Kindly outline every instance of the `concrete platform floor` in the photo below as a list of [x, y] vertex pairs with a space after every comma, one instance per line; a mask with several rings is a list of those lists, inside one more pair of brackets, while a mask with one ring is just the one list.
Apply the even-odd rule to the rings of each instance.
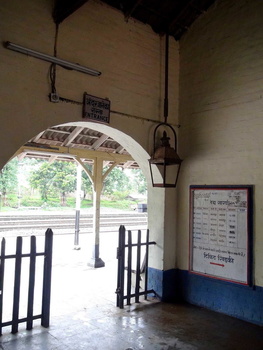
[[[142, 300], [139, 304], [135, 304], [122, 310], [115, 306], [116, 272], [116, 242], [117, 232], [101, 239], [101, 257], [106, 263], [105, 268], [95, 269], [87, 267], [88, 253], [85, 248], [78, 251], [72, 249], [72, 236], [58, 236], [54, 240], [53, 281], [52, 289], [51, 326], [47, 329], [41, 327], [39, 321], [35, 321], [33, 331], [26, 331], [24, 323], [19, 326], [19, 332], [15, 335], [10, 334], [8, 327], [4, 329], [4, 333], [0, 340], [0, 350], [140, 350], [172, 350], [176, 349], [185, 350], [237, 350], [263, 350], [263, 327], [256, 326], [227, 316], [189, 305], [179, 305], [162, 303], [154, 299], [147, 301]], [[81, 237], [81, 246], [87, 247], [89, 237]]]

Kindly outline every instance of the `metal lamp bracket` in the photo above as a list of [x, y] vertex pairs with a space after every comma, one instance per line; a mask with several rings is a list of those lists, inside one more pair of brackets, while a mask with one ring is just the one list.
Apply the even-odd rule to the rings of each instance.
[[156, 136], [157, 130], [158, 130], [160, 126], [164, 126], [168, 127], [172, 130], [174, 138], [174, 148], [177, 153], [177, 138], [176, 133], [173, 127], [169, 124], [165, 122], [158, 124], [155, 128], [153, 137], [154, 145], [154, 152], [152, 153], [155, 153], [156, 149], [157, 149], [155, 139], [156, 141]]

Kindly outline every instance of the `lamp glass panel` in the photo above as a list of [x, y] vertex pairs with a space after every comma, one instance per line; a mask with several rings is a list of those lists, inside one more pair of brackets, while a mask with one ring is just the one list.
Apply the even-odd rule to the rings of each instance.
[[[177, 164], [173, 165], [166, 165], [168, 166], [161, 165], [157, 165], [158, 168], [162, 176], [163, 180], [162, 182], [163, 182], [168, 185], [172, 185], [175, 184], [179, 168], [179, 165]], [[158, 182], [160, 182], [159, 180]]]

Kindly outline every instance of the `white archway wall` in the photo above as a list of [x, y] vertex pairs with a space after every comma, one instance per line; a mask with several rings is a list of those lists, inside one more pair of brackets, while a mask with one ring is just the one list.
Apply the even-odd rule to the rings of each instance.
[[[151, 153], [152, 133], [156, 124], [146, 119], [162, 121], [163, 107], [164, 59], [164, 39], [155, 34], [150, 27], [132, 20], [126, 23], [121, 13], [96, 0], [91, 0], [60, 24], [58, 39], [57, 56], [101, 71], [102, 75], [98, 78], [57, 67], [56, 87], [58, 94], [62, 97], [81, 102], [85, 91], [92, 95], [110, 99], [112, 112], [109, 126], [115, 130], [111, 136], [122, 143], [121, 131], [126, 135], [124, 147], [135, 157], [147, 178], [149, 179], [147, 156]], [[0, 135], [0, 168], [4, 165], [21, 146], [31, 138], [51, 126], [69, 123], [82, 123], [82, 104], [66, 103], [51, 103], [48, 96], [51, 91], [48, 76], [49, 64], [31, 57], [10, 51], [1, 46], [0, 51], [1, 104], [0, 109], [1, 126]], [[2, 4], [0, 15], [0, 37], [2, 42], [9, 41], [52, 55], [54, 46], [55, 26], [51, 15], [52, 11], [51, 4], [47, 4], [45, 0], [28, 0], [22, 4], [17, 0]], [[173, 215], [175, 206], [172, 193], [166, 194], [164, 190], [149, 188], [149, 226], [152, 238], [157, 241], [154, 257], [151, 261], [151, 266], [160, 269], [175, 268], [175, 247], [168, 244], [168, 237], [175, 235], [174, 219]], [[169, 85], [169, 123], [178, 124], [178, 84], [179, 56], [177, 43], [171, 39], [170, 44]], [[163, 249], [165, 244], [170, 247], [164, 253]], [[100, 125], [100, 130], [107, 129], [107, 126]], [[165, 205], [172, 202], [172, 207]], [[128, 115], [140, 118], [128, 117]]]
[[[176, 236], [174, 231], [175, 227], [175, 210], [171, 209], [175, 206], [175, 191], [170, 189], [166, 190], [159, 188], [153, 188], [151, 185], [151, 181], [148, 160], [150, 156], [149, 155], [142, 146], [128, 135], [120, 131], [109, 126], [96, 123], [86, 122], [78, 122], [76, 123], [68, 123], [68, 125], [72, 125], [88, 127], [106, 134], [114, 139], [123, 146], [128, 151], [138, 164], [146, 177], [148, 185], [148, 226], [150, 230], [150, 239], [156, 242], [156, 246], [150, 249], [150, 266], [160, 270], [165, 270], [175, 266], [175, 240]], [[143, 130], [143, 128], [139, 128], [139, 130]]]
[[[108, 125], [91, 122], [78, 122], [76, 123], [68, 123], [68, 125], [73, 125], [87, 127], [100, 132], [109, 136], [115, 140], [127, 150], [136, 161], [139, 165], [143, 172], [149, 183], [150, 177], [147, 161], [150, 157], [149, 155], [143, 147], [147, 148], [146, 145], [141, 145], [136, 141], [130, 135], [112, 127]], [[145, 132], [143, 126], [138, 128], [142, 133], [142, 135], [136, 134], [137, 139], [141, 139], [144, 140]], [[126, 123], [126, 129], [131, 130], [133, 126], [133, 122], [134, 121], [130, 120], [130, 125], [127, 125], [129, 121], [123, 121], [124, 126]], [[143, 120], [136, 123], [139, 124], [144, 124]], [[120, 127], [122, 123], [119, 123]]]

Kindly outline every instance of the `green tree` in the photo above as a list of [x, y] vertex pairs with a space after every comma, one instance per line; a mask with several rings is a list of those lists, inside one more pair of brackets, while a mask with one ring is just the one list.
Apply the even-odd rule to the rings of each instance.
[[17, 182], [18, 184], [17, 178], [18, 166], [18, 162], [17, 158], [14, 158], [4, 166], [0, 173], [0, 190], [2, 194], [3, 201], [3, 205], [6, 206], [7, 204], [7, 196], [9, 192], [16, 191], [17, 187]]
[[57, 161], [53, 163], [43, 162], [39, 169], [33, 171], [30, 177], [30, 185], [34, 188], [39, 189], [41, 197], [44, 201], [48, 201], [48, 196], [51, 192], [53, 190], [60, 193], [61, 203], [64, 206], [66, 202], [66, 195], [71, 192], [75, 191], [76, 185], [76, 167], [75, 163]]
[[30, 176], [29, 181], [32, 188], [38, 189], [41, 195], [41, 199], [45, 201], [45, 203], [48, 199], [48, 195], [52, 186], [52, 181], [55, 175], [55, 170], [53, 164], [47, 162], [43, 162], [40, 168], [33, 171]]
[[84, 194], [83, 196], [85, 200], [87, 193], [92, 194], [93, 188], [92, 183], [89, 177], [85, 171], [82, 171], [82, 190]]
[[135, 190], [139, 193], [142, 194], [146, 194], [147, 190], [147, 184], [146, 179], [144, 175], [141, 170], [142, 169], [132, 169], [133, 177], [133, 181]]
[[66, 195], [75, 191], [76, 189], [76, 165], [75, 163], [65, 162], [55, 162], [54, 165], [56, 172], [55, 170], [55, 175], [52, 181], [52, 186], [60, 192], [61, 204], [62, 206], [66, 205]]
[[115, 167], [109, 174], [106, 178], [104, 182], [103, 191], [104, 194], [111, 194], [116, 191], [121, 192], [129, 191], [131, 189], [131, 185], [130, 180], [129, 178], [121, 168]]

